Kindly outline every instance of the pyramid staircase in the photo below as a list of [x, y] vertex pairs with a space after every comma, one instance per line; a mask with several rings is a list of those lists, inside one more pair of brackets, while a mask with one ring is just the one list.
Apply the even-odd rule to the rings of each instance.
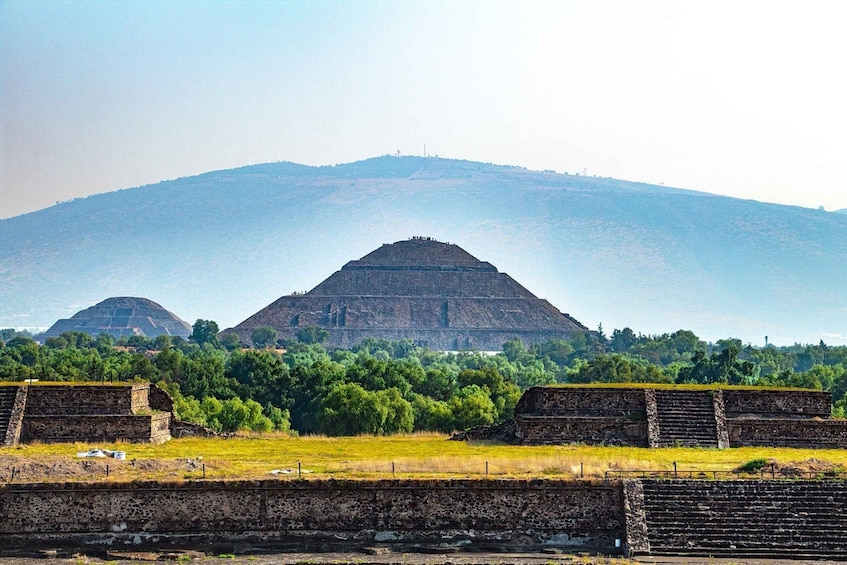
[[847, 481], [725, 481], [643, 480], [644, 507], [649, 554], [699, 555], [735, 555], [787, 556], [798, 558], [802, 556], [847, 556], [847, 514], [843, 511], [847, 502]]
[[718, 447], [718, 432], [712, 391], [689, 391], [656, 389], [655, 395], [658, 423], [658, 442], [657, 447]]
[[[19, 402], [25, 402], [26, 387], [11, 385], [0, 386], [0, 440], [2, 440], [2, 446], [11, 446], [17, 444], [20, 436], [21, 425], [23, 412], [23, 405], [16, 402], [20, 394], [24, 395]], [[16, 411], [16, 404], [20, 408]]]

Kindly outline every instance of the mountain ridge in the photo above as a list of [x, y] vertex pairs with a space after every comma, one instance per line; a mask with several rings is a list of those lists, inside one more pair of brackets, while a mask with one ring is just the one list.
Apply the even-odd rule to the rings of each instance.
[[314, 287], [338, 267], [383, 244], [421, 234], [457, 244], [516, 278], [534, 293], [593, 327], [630, 327], [650, 334], [687, 328], [709, 339], [730, 336], [761, 343], [768, 334], [771, 342], [834, 340], [847, 335], [844, 281], [847, 274], [847, 253], [838, 242], [847, 240], [847, 214], [758, 202], [681, 189], [613, 179], [528, 170], [517, 167], [425, 157], [379, 157], [342, 165], [315, 167], [285, 162], [250, 165], [90, 196], [0, 221], [0, 326], [44, 327], [106, 297], [124, 295], [149, 297], [185, 319], [215, 319], [223, 327], [232, 326], [282, 295]]

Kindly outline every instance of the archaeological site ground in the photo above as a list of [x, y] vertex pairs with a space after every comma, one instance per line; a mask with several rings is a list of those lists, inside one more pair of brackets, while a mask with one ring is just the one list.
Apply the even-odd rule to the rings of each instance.
[[[448, 441], [445, 436], [378, 438], [328, 438], [250, 437], [227, 439], [190, 438], [169, 440], [172, 414], [155, 387], [144, 384], [6, 386], [1, 390], [14, 392], [5, 426], [18, 422], [17, 446], [4, 448], [0, 456], [14, 463], [0, 468], [0, 549], [237, 547], [241, 550], [303, 550], [468, 551], [591, 552], [609, 555], [683, 555], [847, 557], [847, 487], [840, 468], [846, 462], [839, 422], [828, 419], [828, 395], [801, 391], [624, 387], [552, 387], [529, 390], [520, 403], [512, 428], [518, 444]], [[127, 461], [78, 460], [73, 453], [95, 445], [126, 451]], [[684, 395], [671, 405], [691, 405], [684, 417], [667, 409], [663, 395]], [[781, 445], [805, 445], [816, 449], [762, 447], [765, 434]], [[765, 461], [747, 474], [730, 473], [759, 458]], [[78, 472], [48, 477], [51, 464], [59, 474], [76, 464]], [[582, 436], [568, 439], [562, 430], [581, 430]], [[369, 442], [386, 443], [357, 455]], [[59, 415], [69, 423], [65, 431], [55, 422]], [[147, 479], [144, 469], [167, 474]], [[252, 472], [237, 471], [253, 458]], [[785, 458], [798, 458], [793, 472]], [[33, 466], [43, 462], [41, 477]], [[142, 424], [126, 422], [137, 416]], [[157, 427], [157, 417], [168, 425]]]

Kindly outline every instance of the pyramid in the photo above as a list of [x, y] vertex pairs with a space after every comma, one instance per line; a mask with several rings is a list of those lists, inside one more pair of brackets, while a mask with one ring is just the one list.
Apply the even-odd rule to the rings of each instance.
[[552, 339], [569, 339], [574, 332], [586, 332], [587, 328], [567, 314], [563, 314], [548, 302], [535, 296], [505, 273], [500, 273], [492, 264], [479, 260], [458, 246], [425, 237], [416, 238], [384, 245], [358, 260], [351, 261], [309, 292], [284, 296], [225, 333], [236, 333], [247, 344], [254, 329], [266, 326], [274, 327], [282, 339], [291, 339], [304, 327], [319, 326], [329, 331], [327, 346], [348, 348], [368, 337], [396, 340], [407, 338], [422, 346], [437, 350], [464, 350], [500, 351], [504, 343], [516, 337], [528, 345]]
[[136, 335], [154, 338], [160, 335], [178, 336], [186, 338], [192, 333], [192, 327], [187, 323], [151, 300], [133, 297], [112, 297], [93, 306], [78, 312], [68, 319], [60, 319], [38, 338], [57, 337], [67, 331], [81, 331], [95, 336], [104, 333], [117, 337]]

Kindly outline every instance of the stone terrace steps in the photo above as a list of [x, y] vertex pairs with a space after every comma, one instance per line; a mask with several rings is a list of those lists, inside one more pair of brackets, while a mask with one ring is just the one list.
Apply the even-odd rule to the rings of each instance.
[[847, 556], [847, 481], [667, 481], [643, 480], [644, 506], [650, 552], [657, 554], [682, 554], [783, 555], [794, 554]]
[[12, 411], [18, 390], [17, 386], [0, 386], [0, 445], [6, 445], [6, 439], [11, 419]]
[[717, 434], [713, 400], [710, 391], [695, 391], [667, 390], [657, 389], [655, 393], [658, 419], [659, 441], [659, 447], [671, 447], [675, 446], [692, 447], [718, 447]]

